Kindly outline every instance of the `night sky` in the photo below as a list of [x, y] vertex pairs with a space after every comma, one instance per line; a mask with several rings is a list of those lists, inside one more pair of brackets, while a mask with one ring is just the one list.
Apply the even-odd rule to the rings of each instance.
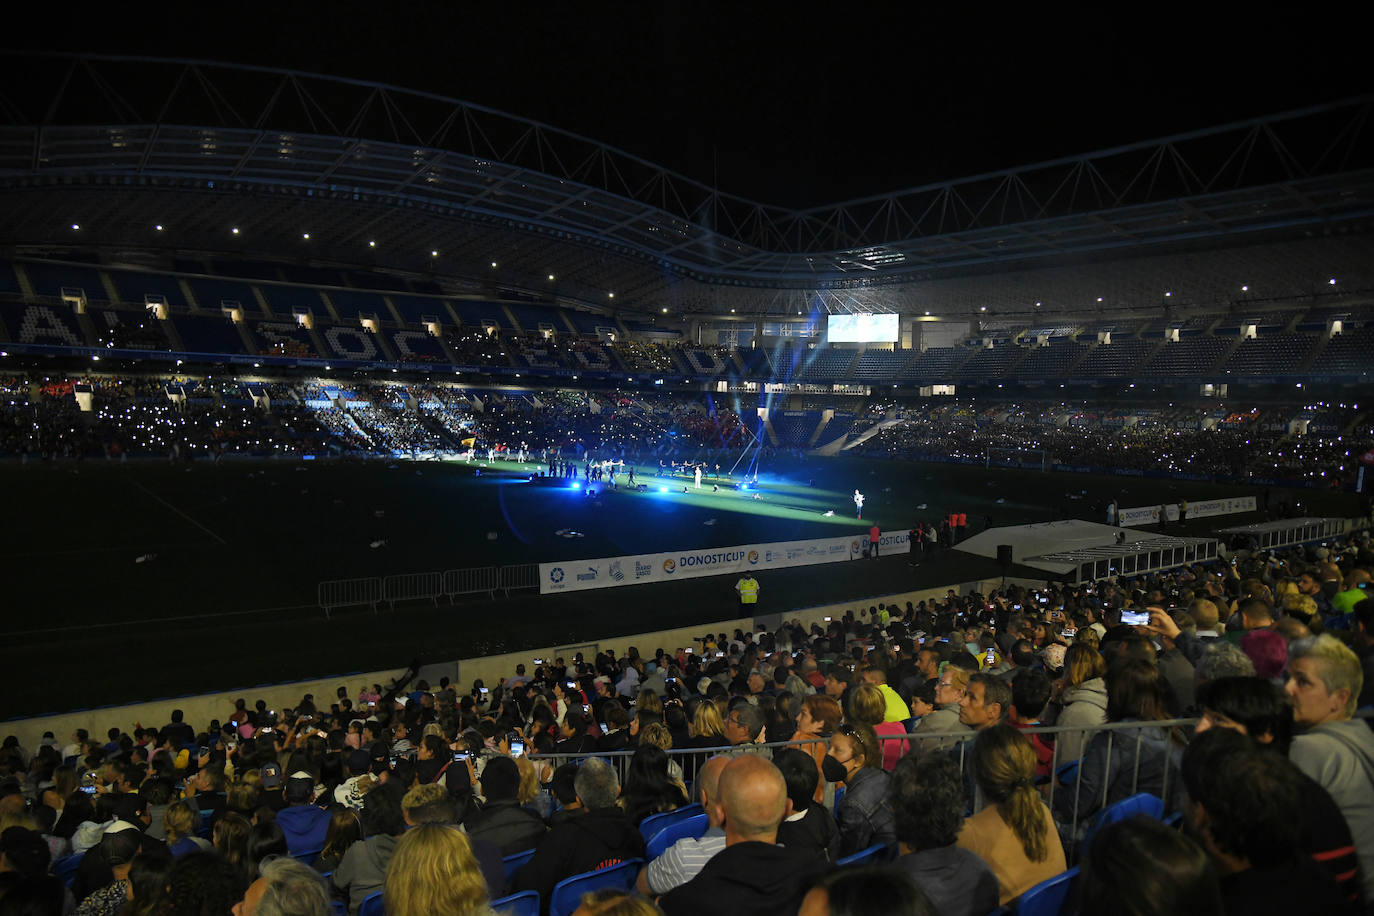
[[279, 66], [423, 89], [521, 115], [613, 145], [733, 194], [795, 208], [823, 204], [1129, 143], [1374, 91], [1362, 33], [1352, 23], [1281, 20], [1201, 23], [1195, 7], [1175, 18], [1161, 7], [1130, 6], [1131, 18], [1096, 12], [1075, 17], [1012, 14], [988, 4], [956, 17], [928, 10], [934, 4], [717, 4], [688, 2], [605, 4], [348, 3], [237, 5], [211, 17], [205, 4], [125, 6], [53, 6], [50, 21], [25, 31], [25, 47], [202, 58]]

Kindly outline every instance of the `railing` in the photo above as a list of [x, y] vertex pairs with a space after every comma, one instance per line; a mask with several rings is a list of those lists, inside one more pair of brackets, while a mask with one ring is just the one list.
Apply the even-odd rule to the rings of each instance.
[[457, 595], [485, 593], [492, 597], [498, 586], [499, 575], [496, 567], [482, 567], [468, 569], [448, 570], [443, 575], [443, 588], [445, 595], [452, 601]]
[[508, 596], [513, 589], [538, 589], [538, 564], [521, 564], [519, 565], [505, 566], [500, 568], [499, 580], [500, 586]]
[[393, 610], [397, 601], [430, 600], [437, 606], [439, 597], [445, 597], [452, 603], [459, 595], [484, 594], [491, 598], [499, 588], [508, 596], [512, 590], [538, 588], [538, 567], [534, 563], [500, 567], [484, 567], [392, 575], [384, 578], [378, 577], [324, 581], [317, 584], [317, 602], [329, 619], [332, 609], [369, 604], [375, 612], [382, 601], [386, 601]]
[[383, 581], [383, 596], [394, 611], [396, 601], [429, 599], [437, 606], [439, 597], [443, 595], [443, 574], [435, 572], [388, 575]]
[[375, 578], [335, 580], [320, 582], [317, 587], [318, 604], [325, 610], [327, 619], [332, 608], [369, 604], [375, 612], [378, 603], [382, 600], [382, 580]]
[[[1102, 809], [1137, 792], [1148, 792], [1163, 799], [1165, 816], [1179, 812], [1182, 793], [1179, 765], [1186, 740], [1199, 720], [1194, 718], [1141, 722], [1136, 721], [1106, 724], [1088, 728], [1077, 726], [1037, 727], [1023, 730], [1021, 734], [1051, 736], [1069, 733], [1081, 738], [1086, 753], [1097, 735], [1106, 735], [1087, 759], [1094, 772], [1085, 774], [1082, 758], [1059, 760], [1060, 741], [1055, 741], [1048, 780], [1041, 780], [1040, 789], [1055, 816], [1068, 859], [1073, 862], [1085, 832]], [[981, 792], [975, 790], [968, 758], [976, 732], [964, 731], [926, 735], [904, 734], [878, 737], [880, 742], [909, 742], [909, 753], [950, 753], [958, 760], [972, 795], [971, 814], [986, 806]], [[803, 740], [705, 748], [676, 748], [666, 751], [671, 759], [678, 760], [688, 781], [702, 762], [716, 754], [771, 753], [777, 749], [827, 742], [823, 737]], [[634, 748], [625, 750], [578, 754], [545, 755], [537, 757], [554, 767], [596, 756], [613, 765], [623, 782]], [[1085, 775], [1090, 782], [1102, 782], [1093, 799], [1082, 795]], [[830, 803], [832, 787], [826, 784], [826, 803]]]

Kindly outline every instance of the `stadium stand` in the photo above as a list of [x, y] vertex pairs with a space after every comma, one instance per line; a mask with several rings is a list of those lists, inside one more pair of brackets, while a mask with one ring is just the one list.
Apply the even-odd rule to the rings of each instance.
[[1201, 376], [1213, 371], [1225, 352], [1237, 342], [1233, 339], [1227, 339], [1210, 336], [1181, 337], [1177, 342], [1165, 342], [1164, 347], [1155, 353], [1137, 370], [1140, 374], [1150, 376]]
[[914, 355], [910, 351], [865, 349], [861, 354], [852, 374], [852, 378], [856, 381], [888, 382], [899, 377], [902, 370]]

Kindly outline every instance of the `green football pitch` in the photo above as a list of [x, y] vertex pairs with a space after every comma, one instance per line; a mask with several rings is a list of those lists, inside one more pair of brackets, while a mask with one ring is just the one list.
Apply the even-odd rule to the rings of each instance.
[[[535, 485], [525, 479], [538, 466], [498, 462], [489, 468], [457, 462], [203, 462], [176, 466], [155, 462], [8, 465], [1, 469], [8, 523], [0, 560], [7, 606], [0, 660], [24, 682], [57, 677], [63, 688], [26, 687], [11, 695], [13, 715], [140, 698], [400, 665], [423, 652], [450, 659], [607, 634], [725, 619], [735, 614], [728, 583], [715, 577], [663, 589], [648, 585], [563, 596], [518, 595], [447, 605], [337, 612], [329, 623], [315, 604], [319, 581], [857, 534], [873, 523], [893, 531], [958, 510], [969, 516], [970, 533], [982, 530], [988, 515], [995, 527], [1070, 517], [1102, 520], [1108, 500], [1124, 506], [1252, 493], [1241, 486], [858, 459], [790, 459], [759, 467], [756, 488], [737, 491], [740, 475], [719, 481], [655, 477], [656, 466], [636, 468], [643, 491], [597, 484]], [[779, 610], [914, 587], [902, 561], [851, 584], [825, 566], [764, 578], [765, 594]], [[994, 573], [995, 563], [952, 554], [943, 568], [921, 570], [931, 585]], [[104, 679], [117, 658], [143, 671], [144, 683], [124, 688], [71, 682], [80, 670]], [[1313, 513], [1350, 514], [1350, 498], [1342, 494], [1274, 491], [1273, 499], [1301, 498]], [[1192, 535], [1252, 518], [1230, 517], [1189, 522]], [[302, 640], [321, 657], [284, 671], [283, 658], [298, 659]], [[854, 518], [855, 488], [866, 495], [863, 521]]]

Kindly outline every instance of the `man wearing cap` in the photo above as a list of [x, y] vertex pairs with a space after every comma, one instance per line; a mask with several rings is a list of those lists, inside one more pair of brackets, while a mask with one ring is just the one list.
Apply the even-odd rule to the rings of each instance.
[[38, 832], [21, 826], [12, 826], [0, 833], [0, 873], [9, 872], [17, 873], [26, 877], [41, 876], [47, 872], [51, 859], [51, 853], [46, 843]]
[[329, 813], [313, 804], [315, 796], [315, 778], [307, 771], [294, 771], [287, 780], [282, 794], [287, 806], [277, 813], [276, 820], [284, 834], [289, 852], [294, 856], [322, 849], [331, 818]]
[[500, 848], [502, 855], [511, 855], [533, 848], [546, 832], [545, 824], [539, 815], [522, 807], [517, 798], [521, 776], [513, 758], [498, 755], [489, 760], [480, 778], [481, 787], [485, 802], [480, 811], [468, 819], [465, 826], [470, 836], [489, 840]]
[[122, 820], [115, 820], [105, 832], [98, 847], [100, 855], [109, 868], [111, 881], [85, 898], [75, 912], [77, 916], [113, 916], [118, 913], [125, 903], [129, 893], [128, 875], [133, 858], [140, 852], [144, 836], [135, 824]]

